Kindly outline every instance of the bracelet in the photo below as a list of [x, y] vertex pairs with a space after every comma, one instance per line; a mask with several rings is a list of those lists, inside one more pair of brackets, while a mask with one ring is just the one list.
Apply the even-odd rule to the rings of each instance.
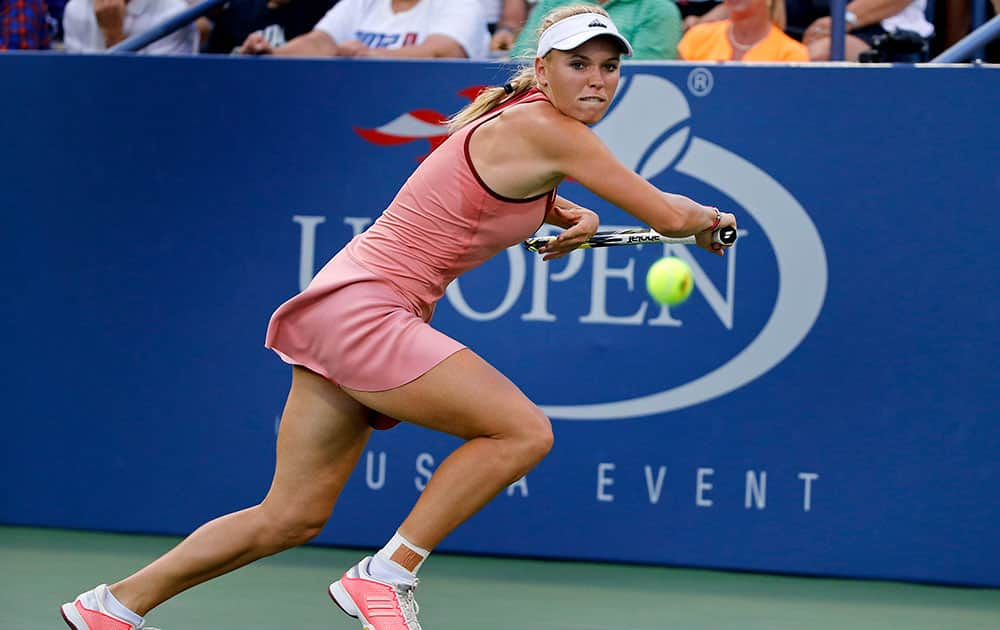
[[504, 31], [516, 36], [516, 33], [513, 27], [502, 25], [497, 25], [494, 30], [494, 34]]
[[717, 208], [715, 208], [716, 216], [712, 225], [704, 231], [707, 232], [714, 231], [720, 225], [721, 221], [721, 215], [722, 217], [721, 211]]

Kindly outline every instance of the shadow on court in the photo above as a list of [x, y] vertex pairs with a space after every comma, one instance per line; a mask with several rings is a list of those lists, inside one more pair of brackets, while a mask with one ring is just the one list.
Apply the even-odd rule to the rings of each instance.
[[[424, 630], [777, 630], [790, 629], [997, 630], [1000, 626], [1000, 590], [944, 587], [887, 582], [792, 577], [684, 569], [488, 558], [436, 554], [424, 566], [418, 596]], [[198, 587], [161, 606], [148, 616], [148, 622], [165, 630], [283, 630], [321, 628], [352, 630], [361, 627], [329, 602], [325, 587], [366, 552], [306, 546], [285, 552]], [[163, 553], [178, 541], [176, 537], [122, 535], [19, 527], [0, 527], [0, 629], [33, 630], [63, 628], [57, 605], [101, 582], [113, 582]]]

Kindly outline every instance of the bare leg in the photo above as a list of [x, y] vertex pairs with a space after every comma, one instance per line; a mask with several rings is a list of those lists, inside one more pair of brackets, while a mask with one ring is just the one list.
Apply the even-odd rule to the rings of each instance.
[[[437, 468], [413, 509], [400, 528], [400, 533], [416, 545], [431, 550], [452, 530], [484, 506], [505, 487], [525, 474], [543, 458], [551, 448], [553, 439], [549, 420], [517, 387], [491, 366], [468, 349], [458, 352], [415, 381], [396, 389], [383, 392], [346, 391], [364, 405], [395, 418], [468, 439]], [[411, 571], [420, 557], [413, 557], [402, 565]]]
[[186, 589], [240, 567], [260, 558], [306, 542], [321, 531], [371, 432], [366, 422], [367, 410], [334, 385], [314, 373], [295, 367], [291, 390], [282, 416], [277, 443], [277, 463], [272, 485], [266, 497], [259, 505], [218, 518], [203, 525], [173, 549], [146, 567], [110, 587], [116, 598], [143, 617], [149, 610]]

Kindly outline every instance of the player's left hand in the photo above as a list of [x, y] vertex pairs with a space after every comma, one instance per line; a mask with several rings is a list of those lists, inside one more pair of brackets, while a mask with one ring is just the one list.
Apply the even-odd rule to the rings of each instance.
[[566, 229], [553, 240], [538, 250], [546, 261], [561, 258], [576, 249], [590, 238], [597, 231], [599, 224], [599, 217], [595, 212], [579, 206], [563, 207], [553, 206], [546, 220], [547, 222], [559, 225], [568, 225]]

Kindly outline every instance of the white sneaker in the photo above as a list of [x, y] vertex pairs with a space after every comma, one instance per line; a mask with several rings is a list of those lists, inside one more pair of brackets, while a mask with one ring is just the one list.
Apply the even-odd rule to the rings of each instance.
[[81, 594], [72, 603], [66, 603], [61, 606], [61, 614], [68, 626], [76, 630], [158, 630], [147, 626], [141, 620], [138, 626], [124, 620], [107, 610], [104, 605], [105, 597], [108, 589], [107, 585], [103, 584], [92, 590]]
[[353, 567], [329, 587], [329, 594], [336, 604], [347, 614], [360, 620], [364, 630], [422, 630], [416, 615], [420, 609], [414, 598], [414, 590], [418, 584], [393, 584], [373, 577], [367, 572], [372, 557], [369, 556]]

